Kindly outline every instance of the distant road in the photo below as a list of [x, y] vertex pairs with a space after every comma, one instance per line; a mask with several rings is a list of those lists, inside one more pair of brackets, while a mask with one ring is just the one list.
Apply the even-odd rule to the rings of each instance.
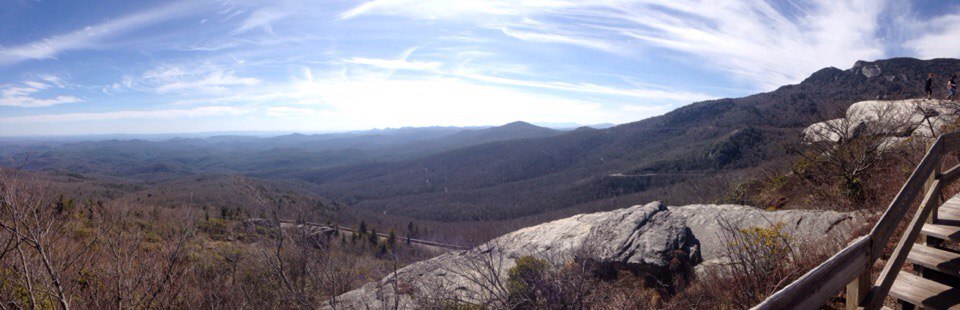
[[626, 174], [617, 173], [615, 174], [611, 174], [607, 176], [612, 177], [644, 177], [667, 176], [703, 176], [707, 174], [703, 173], [658, 173], [638, 174], [624, 175]]
[[[434, 247], [451, 250], [466, 250], [472, 248], [470, 247], [462, 246], [420, 239], [410, 238], [410, 243]], [[343, 231], [358, 233], [355, 229], [338, 226], [338, 227], [312, 222], [305, 222], [303, 225], [315, 227], [323, 227]], [[281, 224], [294, 225], [299, 225], [302, 224], [295, 221], [285, 220], [281, 220]], [[378, 236], [385, 239], [389, 237], [389, 234], [377, 233]], [[407, 238], [397, 235], [398, 241], [406, 241]]]

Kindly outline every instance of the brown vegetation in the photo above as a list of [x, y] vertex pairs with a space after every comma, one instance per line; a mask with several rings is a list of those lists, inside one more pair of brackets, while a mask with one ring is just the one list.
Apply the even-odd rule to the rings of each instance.
[[53, 194], [43, 183], [21, 175], [16, 171], [5, 171], [0, 178], [0, 309], [71, 308], [315, 308], [332, 298], [367, 282], [376, 280], [405, 264], [428, 257], [431, 253], [396, 241], [352, 242], [335, 230], [332, 234], [318, 234], [310, 230], [281, 227], [276, 220], [277, 209], [297, 210], [296, 203], [282, 197], [266, 195], [253, 184], [248, 187], [269, 214], [274, 215], [270, 221], [240, 221], [233, 219], [212, 217], [196, 208], [172, 208], [89, 200], [81, 202]]

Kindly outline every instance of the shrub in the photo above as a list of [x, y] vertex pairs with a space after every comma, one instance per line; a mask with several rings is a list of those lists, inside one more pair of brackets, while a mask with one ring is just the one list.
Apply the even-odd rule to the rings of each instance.
[[226, 221], [222, 219], [212, 218], [213, 219], [200, 221], [197, 224], [198, 229], [202, 232], [208, 235], [211, 239], [220, 241], [229, 239], [229, 235], [228, 226]]
[[508, 270], [507, 288], [510, 302], [520, 308], [529, 308], [534, 307], [537, 301], [537, 285], [542, 282], [547, 265], [547, 261], [531, 256], [523, 256], [516, 259], [516, 265]]
[[[731, 297], [730, 303], [738, 308], [749, 308], [780, 288], [801, 272], [789, 262], [794, 255], [791, 236], [783, 231], [784, 223], [780, 222], [771, 224], [765, 227], [758, 226], [746, 228], [738, 228], [725, 219], [721, 219], [721, 237], [728, 247], [724, 250], [730, 261], [710, 281], [727, 282], [733, 287], [728, 287]], [[719, 277], [727, 278], [731, 281], [720, 281]]]

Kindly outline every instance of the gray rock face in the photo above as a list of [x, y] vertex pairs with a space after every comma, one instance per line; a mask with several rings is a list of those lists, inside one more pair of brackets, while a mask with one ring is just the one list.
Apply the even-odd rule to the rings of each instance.
[[782, 231], [788, 235], [796, 242], [808, 242], [812, 240], [828, 240], [833, 237], [840, 238], [848, 236], [851, 231], [867, 224], [868, 213], [859, 212], [849, 213], [830, 211], [790, 210], [774, 211], [770, 212], [748, 206], [734, 205], [687, 205], [687, 206], [668, 207], [673, 214], [684, 218], [688, 226], [700, 243], [701, 252], [703, 260], [709, 262], [723, 258], [725, 246], [720, 234], [722, 220], [727, 221], [735, 227], [741, 228], [756, 227], [766, 227], [778, 223], [783, 223]]
[[648, 204], [606, 212], [579, 215], [522, 229], [505, 235], [470, 250], [450, 252], [432, 259], [412, 264], [376, 283], [371, 283], [340, 296], [334, 300], [338, 309], [377, 309], [392, 308], [395, 303], [406, 309], [415, 309], [432, 295], [456, 296], [463, 300], [478, 303], [490, 302], [496, 306], [495, 296], [503, 296], [508, 270], [514, 266], [517, 258], [530, 255], [560, 263], [576, 258], [624, 266], [640, 267], [645, 270], [665, 270], [679, 249], [695, 264], [703, 259], [716, 260], [722, 258], [723, 244], [718, 234], [720, 218], [726, 218], [739, 227], [766, 226], [771, 223], [785, 222], [784, 231], [804, 238], [829, 235], [856, 225], [861, 216], [835, 212], [805, 211], [801, 210], [768, 212], [745, 206], [725, 205], [695, 205], [679, 207], [666, 207], [658, 201]]
[[876, 64], [869, 66], [865, 66], [861, 69], [861, 73], [866, 77], [868, 78], [872, 78], [880, 75], [881, 71], [881, 69]]
[[864, 134], [870, 134], [887, 137], [892, 145], [906, 137], [917, 137], [928, 138], [937, 136], [942, 126], [956, 119], [954, 111], [955, 107], [949, 102], [940, 100], [913, 99], [909, 100], [879, 100], [863, 101], [852, 104], [847, 110], [845, 118], [830, 120], [811, 125], [803, 131], [807, 142], [838, 141], [842, 138], [850, 138]]
[[604, 218], [591, 228], [584, 245], [587, 256], [596, 261], [603, 263], [620, 263], [638, 265], [664, 267], [668, 265], [673, 250], [682, 250], [690, 255], [690, 261], [699, 262], [700, 256], [699, 243], [685, 223], [685, 218], [672, 215], [669, 209], [658, 202], [654, 202], [640, 208], [629, 208], [606, 212]]

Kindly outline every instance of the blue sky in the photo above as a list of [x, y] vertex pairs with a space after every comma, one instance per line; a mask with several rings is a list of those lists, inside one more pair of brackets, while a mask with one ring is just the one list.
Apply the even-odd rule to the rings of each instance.
[[0, 135], [65, 135], [111, 133], [168, 133], [222, 131], [335, 131], [406, 126], [457, 125], [497, 125], [519, 120], [540, 123], [624, 123], [658, 115], [688, 103], [711, 98], [743, 96], [798, 82], [822, 67], [849, 68], [856, 61], [902, 56], [923, 58], [954, 57], [960, 52], [960, 5], [955, 1], [752, 1], [602, 0], [591, 1], [535, 0], [212, 1], [65, 1], [1, 0], [0, 13]]

